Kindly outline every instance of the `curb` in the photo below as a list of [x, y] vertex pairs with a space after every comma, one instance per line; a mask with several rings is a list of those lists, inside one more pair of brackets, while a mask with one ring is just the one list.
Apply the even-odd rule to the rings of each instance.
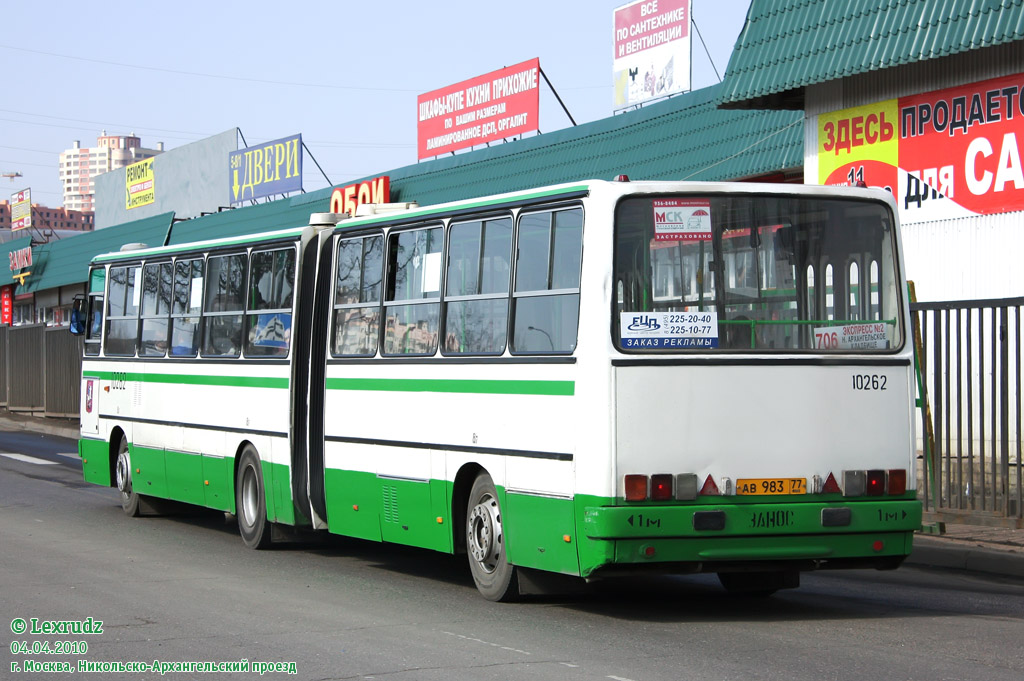
[[23, 421], [0, 416], [0, 429], [32, 432], [61, 437], [68, 439], [75, 440], [79, 438], [79, 428], [75, 426], [71, 426], [58, 423], [47, 423], [37, 419]]
[[972, 545], [954, 544], [947, 540], [919, 536], [914, 539], [913, 551], [905, 561], [906, 565], [951, 569], [990, 575], [1024, 579], [1024, 552], [1009, 550], [1005, 551]]

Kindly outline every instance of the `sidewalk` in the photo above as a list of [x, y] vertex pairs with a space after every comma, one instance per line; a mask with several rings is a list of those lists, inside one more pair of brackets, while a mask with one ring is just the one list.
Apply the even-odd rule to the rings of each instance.
[[[945, 531], [941, 534], [918, 533], [914, 540], [914, 549], [905, 564], [923, 567], [952, 569], [1024, 580], [1024, 530], [948, 523], [944, 525]], [[17, 430], [33, 432], [77, 440], [79, 433], [77, 420], [39, 417], [0, 409], [0, 430]]]

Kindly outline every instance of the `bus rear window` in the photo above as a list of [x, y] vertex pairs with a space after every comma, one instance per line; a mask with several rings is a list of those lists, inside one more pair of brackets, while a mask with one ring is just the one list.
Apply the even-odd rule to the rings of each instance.
[[618, 348], [628, 352], [670, 352], [691, 351], [868, 353], [894, 351], [902, 346], [904, 335], [899, 311], [893, 221], [889, 208], [882, 202], [802, 196], [740, 195], [641, 197], [622, 199], [615, 212], [615, 271], [616, 301], [612, 326]]

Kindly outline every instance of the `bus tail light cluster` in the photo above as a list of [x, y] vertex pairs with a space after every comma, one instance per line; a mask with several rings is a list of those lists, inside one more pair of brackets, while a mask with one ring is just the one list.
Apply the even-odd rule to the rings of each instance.
[[[624, 477], [625, 500], [629, 502], [650, 501], [692, 501], [701, 496], [730, 496], [734, 494], [732, 478], [722, 477], [717, 481], [710, 474], [701, 482], [696, 473], [679, 474], [656, 474], [652, 475], [630, 474]], [[907, 469], [846, 470], [841, 472], [842, 486], [832, 472], [825, 478], [815, 474], [810, 491], [815, 494], [841, 494], [846, 497], [865, 496], [901, 496], [907, 491]]]
[[635, 474], [626, 475], [624, 479], [625, 500], [630, 502], [651, 500], [656, 501], [691, 501], [700, 496], [732, 495], [732, 481], [728, 478], [721, 478], [721, 488], [710, 474], [704, 480], [702, 485], [696, 474], [685, 473], [683, 474], [656, 474], [651, 476]]
[[903, 495], [907, 489], [907, 471], [903, 469], [873, 469], [871, 470], [850, 470], [842, 471], [842, 478], [843, 482], [841, 488], [832, 472], [824, 480], [819, 476], [814, 477], [814, 493], [841, 493], [846, 497], [863, 496], [896, 496]]

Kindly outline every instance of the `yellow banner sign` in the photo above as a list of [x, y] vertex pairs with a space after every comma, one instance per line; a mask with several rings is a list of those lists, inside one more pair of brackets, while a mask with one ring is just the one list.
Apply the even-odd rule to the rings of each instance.
[[126, 167], [126, 209], [131, 209], [155, 203], [155, 182], [153, 170], [154, 159], [150, 158]]

